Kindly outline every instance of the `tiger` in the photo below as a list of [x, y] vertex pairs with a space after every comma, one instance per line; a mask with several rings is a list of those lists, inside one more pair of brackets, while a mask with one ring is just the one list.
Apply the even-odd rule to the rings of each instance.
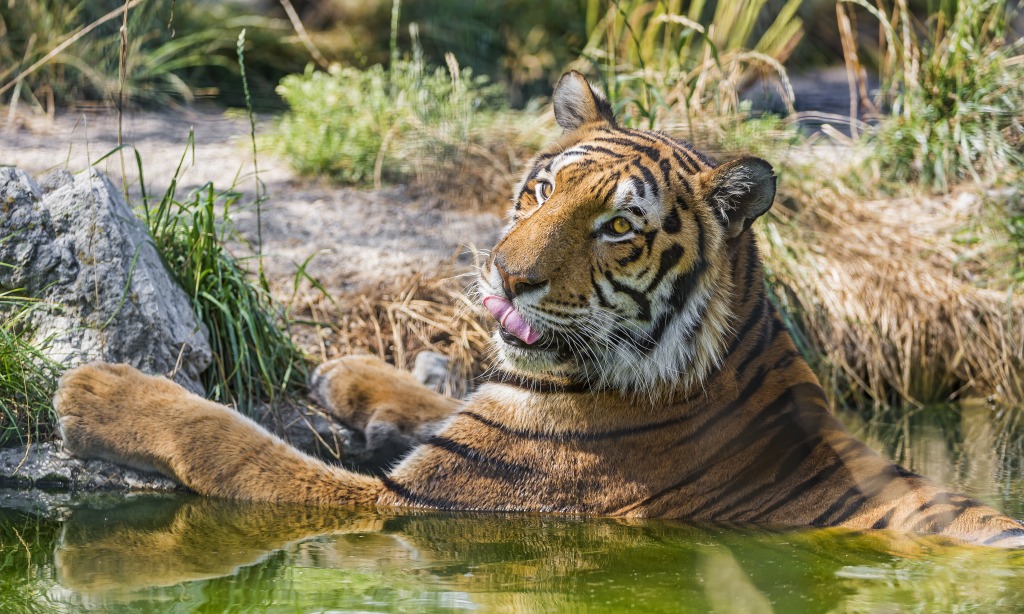
[[163, 473], [203, 496], [305, 504], [677, 519], [701, 523], [752, 523], [776, 527], [831, 527], [937, 535], [967, 544], [1024, 546], [1024, 525], [975, 500], [939, 486], [888, 461], [851, 435], [834, 415], [821, 385], [797, 348], [767, 290], [753, 223], [772, 207], [777, 179], [770, 163], [750, 155], [719, 164], [688, 143], [661, 132], [619, 126], [606, 97], [579, 72], [568, 72], [556, 83], [551, 102], [562, 136], [534, 157], [516, 188], [506, 226], [481, 267], [478, 284], [482, 305], [495, 321], [493, 340], [497, 364], [464, 402], [443, 397], [376, 357], [348, 356], [325, 361], [309, 377], [312, 394], [334, 418], [366, 437], [368, 447], [403, 443], [411, 450], [382, 475], [357, 472], [305, 455], [233, 410], [190, 393], [164, 377], [143, 374], [130, 366], [95, 363], [68, 371], [60, 380], [54, 403], [64, 444], [72, 453]]

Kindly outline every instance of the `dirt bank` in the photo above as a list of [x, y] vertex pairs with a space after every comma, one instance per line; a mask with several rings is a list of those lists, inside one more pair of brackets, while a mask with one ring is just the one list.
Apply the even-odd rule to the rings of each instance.
[[[259, 178], [265, 186], [268, 199], [262, 209], [262, 236], [266, 270], [271, 282], [283, 295], [289, 293], [296, 266], [315, 254], [307, 270], [332, 293], [344, 292], [414, 272], [430, 274], [458, 255], [460, 264], [472, 263], [471, 249], [491, 246], [501, 222], [496, 214], [454, 210], [437, 197], [417, 197], [404, 187], [389, 187], [379, 191], [338, 188], [296, 175], [283, 160], [264, 145], [258, 153]], [[199, 108], [173, 108], [162, 111], [129, 113], [122, 121], [123, 142], [132, 145], [141, 155], [147, 188], [151, 194], [164, 192], [184, 154], [185, 163], [179, 184], [179, 196], [211, 181], [218, 190], [234, 187], [248, 196], [239, 202], [251, 202], [255, 184], [248, 120], [241, 113]], [[54, 121], [24, 120], [0, 130], [0, 164], [16, 166], [36, 176], [58, 167], [77, 172], [117, 147], [118, 124], [115, 113], [111, 111], [61, 115]], [[255, 245], [258, 237], [255, 209], [240, 206], [233, 215], [243, 241]], [[117, 182], [121, 176], [121, 158], [115, 154], [97, 165]], [[133, 193], [138, 195], [138, 174], [133, 154], [126, 152], [126, 174]], [[273, 117], [257, 117], [257, 136], [262, 140], [271, 132]], [[190, 129], [194, 131], [195, 149], [187, 147]], [[245, 247], [236, 244], [235, 251], [245, 256]]]

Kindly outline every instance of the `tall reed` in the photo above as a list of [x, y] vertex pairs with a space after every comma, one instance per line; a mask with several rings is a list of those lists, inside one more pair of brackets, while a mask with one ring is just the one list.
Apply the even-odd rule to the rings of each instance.
[[792, 101], [793, 93], [782, 64], [789, 56], [802, 36], [802, 22], [796, 14], [802, 0], [788, 0], [765, 29], [756, 28], [766, 9], [766, 0], [730, 0], [718, 2], [710, 18], [706, 17], [709, 7], [703, 0], [697, 0], [684, 7], [682, 0], [587, 0], [588, 41], [581, 54], [583, 63], [591, 65], [602, 77], [613, 105], [627, 123], [666, 127], [667, 119], [676, 122], [734, 113], [739, 109], [739, 91], [758, 71], [776, 75], [784, 101]]
[[[1008, 171], [1017, 172], [1024, 164], [1024, 41], [1009, 39], [1010, 4], [1001, 0], [974, 0], [944, 4], [921, 25], [915, 18], [905, 0], [896, 0], [892, 6], [860, 0], [841, 0], [870, 14], [879, 22], [882, 88], [873, 105], [886, 111], [876, 129], [869, 133], [871, 162], [878, 176], [897, 185], [912, 180], [938, 191], [945, 191], [962, 179], [991, 180]], [[848, 64], [856, 69], [859, 63], [852, 43], [847, 45]]]

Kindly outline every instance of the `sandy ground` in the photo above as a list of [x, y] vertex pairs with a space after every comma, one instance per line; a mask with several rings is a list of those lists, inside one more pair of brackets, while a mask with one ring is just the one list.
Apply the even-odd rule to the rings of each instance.
[[[266, 271], [272, 283], [283, 293], [290, 288], [297, 266], [313, 255], [307, 270], [334, 294], [416, 271], [431, 274], [457, 259], [459, 265], [471, 264], [473, 248], [489, 248], [502, 222], [497, 214], [453, 210], [437, 198], [415, 197], [404, 187], [389, 187], [379, 191], [340, 188], [297, 176], [283, 159], [261, 148], [258, 154], [259, 175], [269, 196], [262, 209], [262, 237]], [[255, 187], [249, 125], [243, 114], [200, 108], [181, 108], [155, 112], [133, 112], [123, 118], [123, 142], [133, 145], [141, 156], [149, 194], [162, 194], [186, 151], [185, 166], [179, 182], [179, 196], [211, 181], [218, 190], [234, 186], [248, 196], [240, 202], [251, 202]], [[54, 122], [33, 119], [19, 121], [13, 126], [0, 124], [0, 165], [14, 165], [37, 177], [62, 166], [76, 173], [117, 147], [117, 118], [113, 112], [60, 115]], [[232, 216], [243, 240], [255, 245], [257, 238], [256, 210], [240, 206]], [[96, 165], [120, 182], [121, 161], [117, 153]], [[138, 194], [135, 156], [126, 150], [125, 165], [132, 192]], [[257, 117], [257, 136], [270, 133], [273, 117]], [[191, 128], [195, 136], [194, 154], [186, 145]], [[245, 249], [240, 243], [233, 248], [243, 256]]]

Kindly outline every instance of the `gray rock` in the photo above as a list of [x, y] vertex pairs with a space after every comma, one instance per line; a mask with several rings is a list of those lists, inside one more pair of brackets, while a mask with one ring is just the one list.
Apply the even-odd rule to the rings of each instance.
[[469, 391], [469, 379], [452, 369], [449, 358], [442, 354], [429, 350], [425, 350], [416, 355], [412, 372], [413, 377], [422, 384], [440, 393], [456, 398], [463, 398]]
[[25, 447], [0, 449], [0, 487], [0, 493], [5, 493], [9, 489], [42, 489], [68, 491], [122, 490], [149, 490], [166, 491], [180, 488], [171, 480], [157, 474], [140, 472], [97, 459], [83, 460], [70, 456], [59, 443], [49, 442]]
[[19, 289], [19, 293], [40, 299], [41, 308], [33, 311], [25, 324], [33, 331], [32, 343], [55, 361], [68, 367], [96, 360], [128, 363], [150, 373], [174, 373], [175, 380], [194, 392], [203, 393], [198, 375], [210, 364], [211, 356], [206, 330], [193, 313], [189, 299], [168, 273], [143, 222], [137, 218], [108, 178], [94, 170], [74, 175], [61, 170], [43, 179], [44, 190], [21, 170], [0, 167], [0, 291]]

